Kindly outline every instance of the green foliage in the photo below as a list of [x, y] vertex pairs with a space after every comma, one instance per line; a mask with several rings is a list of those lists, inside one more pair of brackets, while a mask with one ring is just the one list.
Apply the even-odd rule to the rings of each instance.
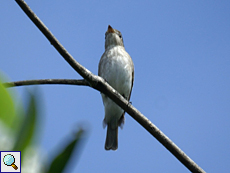
[[27, 147], [29, 147], [36, 136], [35, 131], [36, 126], [38, 121], [37, 120], [37, 97], [35, 97], [35, 95], [30, 93], [29, 96], [29, 104], [25, 116], [21, 116], [23, 117], [23, 120], [17, 135], [16, 136], [16, 141], [15, 145], [13, 149], [15, 151], [21, 151], [23, 157], [24, 152]]
[[16, 117], [15, 106], [14, 108], [13, 98], [12, 100], [11, 96], [4, 86], [3, 86], [1, 82], [0, 83], [0, 120], [5, 126], [9, 128], [13, 128], [15, 127], [14, 124], [13, 124]]
[[[32, 147], [33, 143], [37, 137], [36, 129], [38, 128], [38, 120], [41, 116], [38, 116], [38, 96], [33, 92], [29, 93], [27, 111], [20, 111], [22, 115], [17, 116], [15, 109], [14, 103], [13, 99], [10, 94], [0, 81], [0, 120], [5, 126], [9, 130], [15, 133], [15, 140], [11, 141], [16, 141], [11, 151], [21, 151], [22, 157], [22, 162], [27, 149]], [[83, 137], [85, 133], [81, 128], [76, 134], [72, 141], [67, 141], [67, 143], [63, 150], [57, 153], [57, 156], [53, 160], [49, 160], [50, 164], [48, 171], [45, 173], [61, 173], [66, 168], [68, 163], [73, 156], [74, 150], [78, 149], [82, 146], [78, 144], [81, 143]], [[41, 167], [44, 167], [42, 164]], [[47, 165], [45, 167], [49, 166]]]
[[64, 149], [64, 150], [60, 152], [52, 162], [48, 171], [46, 172], [49, 173], [62, 173], [71, 157], [75, 148], [79, 148], [79, 144], [82, 138], [83, 132], [84, 132], [83, 130], [79, 130], [76, 135], [74, 140], [67, 145]]

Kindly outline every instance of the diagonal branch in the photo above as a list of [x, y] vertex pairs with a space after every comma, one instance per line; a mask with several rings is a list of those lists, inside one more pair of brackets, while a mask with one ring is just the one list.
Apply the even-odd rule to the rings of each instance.
[[82, 77], [91, 83], [92, 83], [93, 74], [88, 70], [76, 61], [69, 53], [54, 36], [49, 30], [43, 23], [35, 14], [29, 7], [25, 2], [24, 0], [15, 0], [18, 4], [31, 20], [45, 36], [55, 48], [62, 56], [71, 66], [74, 70], [78, 72]]
[[89, 83], [91, 87], [99, 91], [104, 93], [136, 120], [140, 124], [151, 134], [163, 145], [183, 164], [192, 172], [204, 173], [205, 171], [201, 168], [192, 160], [177, 146], [162, 132], [149, 120], [135, 108], [115, 90], [109, 85], [100, 77], [91, 73], [91, 72], [77, 62], [58, 41], [47, 28], [33, 12], [23, 0], [15, 0], [22, 9], [33, 22], [46, 37], [67, 62]]
[[86, 80], [82, 79], [84, 80], [68, 79], [40, 79], [36, 80], [28, 80], [12, 82], [4, 83], [2, 84], [6, 87], [10, 87], [21, 86], [32, 85], [36, 85], [53, 84], [57, 84], [70, 85], [74, 85], [89, 86], [89, 84]]

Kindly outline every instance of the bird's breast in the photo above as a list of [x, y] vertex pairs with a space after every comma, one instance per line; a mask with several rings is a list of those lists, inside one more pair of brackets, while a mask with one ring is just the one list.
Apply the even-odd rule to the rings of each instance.
[[100, 62], [99, 69], [100, 67], [99, 75], [105, 79], [109, 84], [121, 94], [125, 93], [123, 94], [128, 95], [131, 89], [133, 64], [131, 58], [124, 48], [120, 46], [116, 46], [107, 50], [106, 51], [103, 55]]

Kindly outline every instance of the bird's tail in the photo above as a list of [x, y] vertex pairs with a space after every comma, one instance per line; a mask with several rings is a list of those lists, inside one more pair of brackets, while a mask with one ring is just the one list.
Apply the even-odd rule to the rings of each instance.
[[105, 144], [105, 150], [111, 150], [109, 149], [116, 150], [118, 147], [118, 127], [112, 128], [110, 124], [111, 123], [108, 123], [107, 128], [107, 134]]

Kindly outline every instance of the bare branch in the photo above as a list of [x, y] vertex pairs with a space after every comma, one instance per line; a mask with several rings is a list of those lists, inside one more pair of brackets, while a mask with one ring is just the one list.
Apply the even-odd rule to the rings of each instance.
[[67, 79], [40, 79], [36, 80], [28, 80], [12, 82], [4, 83], [2, 84], [6, 87], [14, 87], [19, 86], [32, 85], [36, 85], [53, 84], [57, 84], [70, 85], [74, 85], [89, 86], [88, 82], [86, 80], [82, 79], [83, 80]]
[[33, 22], [40, 30], [46, 37], [50, 42], [63, 57], [67, 61], [83, 78], [89, 82], [90, 86], [94, 88], [99, 91], [104, 93], [122, 108], [136, 120], [140, 124], [151, 134], [163, 145], [182, 163], [192, 172], [204, 173], [205, 171], [201, 168], [192, 160], [177, 146], [162, 132], [149, 120], [135, 108], [115, 90], [109, 85], [100, 77], [93, 74], [88, 70], [81, 65], [76, 61], [73, 58], [58, 41], [47, 28], [33, 12], [23, 0], [15, 0], [22, 9]]

